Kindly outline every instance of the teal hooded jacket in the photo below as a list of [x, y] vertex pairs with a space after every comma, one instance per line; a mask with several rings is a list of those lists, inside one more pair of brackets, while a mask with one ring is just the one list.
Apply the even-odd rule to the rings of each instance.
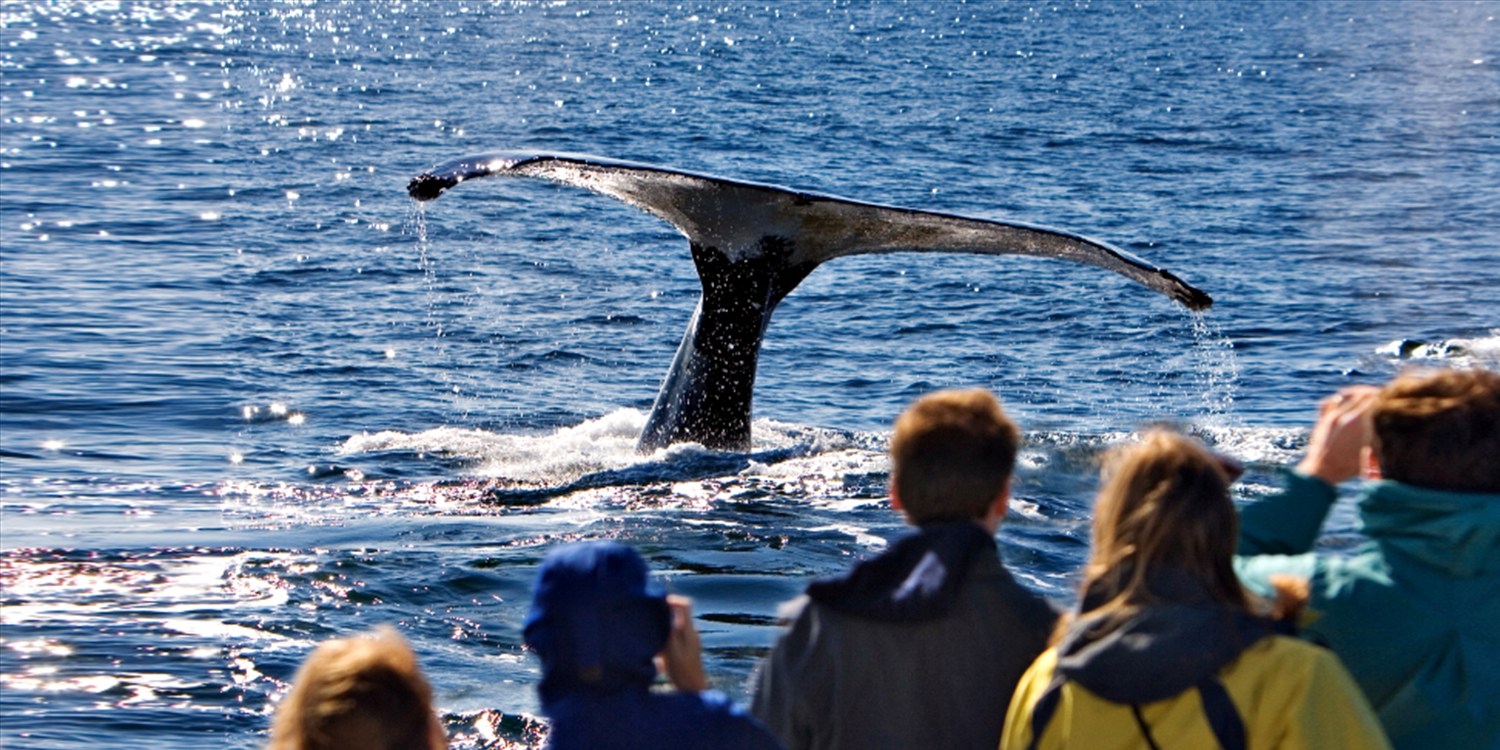
[[1302, 636], [1333, 649], [1365, 692], [1396, 749], [1437, 748], [1500, 750], [1500, 494], [1438, 491], [1391, 481], [1368, 482], [1358, 499], [1362, 532], [1370, 541], [1347, 554], [1309, 553], [1327, 514], [1338, 497], [1335, 488], [1321, 480], [1288, 471], [1286, 490], [1242, 509], [1237, 568], [1248, 588], [1268, 596], [1270, 576], [1285, 573], [1310, 581], [1309, 609]]

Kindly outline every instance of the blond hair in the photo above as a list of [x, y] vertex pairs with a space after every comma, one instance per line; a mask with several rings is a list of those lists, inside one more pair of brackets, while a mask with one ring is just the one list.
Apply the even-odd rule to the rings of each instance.
[[1090, 613], [1123, 619], [1142, 607], [1158, 601], [1147, 586], [1148, 574], [1171, 568], [1200, 582], [1211, 599], [1220, 604], [1249, 611], [1253, 600], [1240, 583], [1231, 565], [1238, 533], [1238, 517], [1229, 495], [1230, 479], [1221, 462], [1196, 442], [1171, 431], [1158, 429], [1148, 432], [1138, 443], [1114, 449], [1107, 455], [1093, 520], [1091, 556], [1085, 568], [1082, 591], [1095, 602]]
[[924, 396], [908, 408], [895, 422], [890, 443], [893, 487], [912, 523], [982, 519], [1011, 478], [1021, 433], [1004, 412], [995, 396], [982, 389], [938, 391]]
[[1381, 389], [1371, 408], [1372, 450], [1384, 478], [1433, 489], [1493, 493], [1500, 492], [1500, 374], [1477, 369], [1463, 370], [1416, 371], [1402, 374]]
[[267, 750], [412, 750], [447, 747], [443, 730], [432, 709], [431, 690], [406, 642], [394, 629], [382, 628], [361, 637], [327, 641], [316, 648], [299, 669], [292, 688], [279, 705]]

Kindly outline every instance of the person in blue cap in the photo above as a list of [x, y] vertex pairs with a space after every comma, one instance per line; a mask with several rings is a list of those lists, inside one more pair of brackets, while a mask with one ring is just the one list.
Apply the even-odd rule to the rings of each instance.
[[[550, 725], [548, 745], [552, 750], [623, 750], [654, 748], [771, 750], [783, 747], [760, 723], [718, 691], [709, 690], [701, 659], [701, 645], [687, 597], [669, 596], [650, 577], [646, 563], [631, 547], [611, 542], [590, 542], [559, 547], [545, 557], [535, 583], [533, 605], [524, 627], [525, 644], [542, 659], [543, 675], [537, 691]], [[676, 691], [653, 691], [658, 672], [656, 658]]]

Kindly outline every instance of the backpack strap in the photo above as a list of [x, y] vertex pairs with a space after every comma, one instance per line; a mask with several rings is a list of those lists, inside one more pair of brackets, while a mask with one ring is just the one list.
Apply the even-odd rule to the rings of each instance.
[[1215, 677], [1208, 677], [1201, 681], [1197, 687], [1208, 723], [1222, 750], [1246, 750], [1246, 732], [1242, 717], [1234, 705], [1222, 682]]
[[[1245, 727], [1242, 718], [1224, 686], [1216, 677], [1207, 677], [1197, 687], [1208, 724], [1222, 750], [1246, 750], [1247, 746]], [[1026, 750], [1037, 750], [1044, 732], [1054, 715], [1062, 697], [1061, 689], [1066, 680], [1061, 674], [1055, 674], [1032, 709], [1030, 722], [1032, 735]], [[1137, 703], [1131, 704], [1130, 708], [1148, 746], [1153, 750], [1159, 749]]]
[[1061, 689], [1066, 679], [1060, 672], [1055, 674], [1032, 709], [1030, 721], [1032, 736], [1026, 750], [1037, 750], [1041, 739], [1046, 728], [1055, 713], [1061, 698]]
[[1139, 704], [1130, 704], [1131, 711], [1144, 738], [1150, 750], [1161, 750], [1159, 746], [1156, 742], [1152, 733], [1141, 712]]

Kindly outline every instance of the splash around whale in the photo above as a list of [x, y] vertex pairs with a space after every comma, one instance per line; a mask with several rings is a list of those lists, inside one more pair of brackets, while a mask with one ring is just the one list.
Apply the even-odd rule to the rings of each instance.
[[420, 201], [432, 200], [463, 181], [494, 176], [542, 178], [611, 196], [667, 221], [687, 237], [703, 292], [639, 439], [637, 449], [648, 452], [677, 442], [695, 442], [713, 450], [742, 451], [749, 450], [753, 388], [761, 342], [776, 306], [821, 263], [848, 255], [905, 252], [948, 252], [1051, 257], [1092, 265], [1123, 275], [1194, 310], [1208, 309], [1213, 299], [1173, 274], [1111, 245], [1070, 232], [1015, 222], [1003, 222], [871, 203], [658, 166], [576, 154], [511, 152], [468, 156], [441, 164], [409, 181], [408, 194]]

